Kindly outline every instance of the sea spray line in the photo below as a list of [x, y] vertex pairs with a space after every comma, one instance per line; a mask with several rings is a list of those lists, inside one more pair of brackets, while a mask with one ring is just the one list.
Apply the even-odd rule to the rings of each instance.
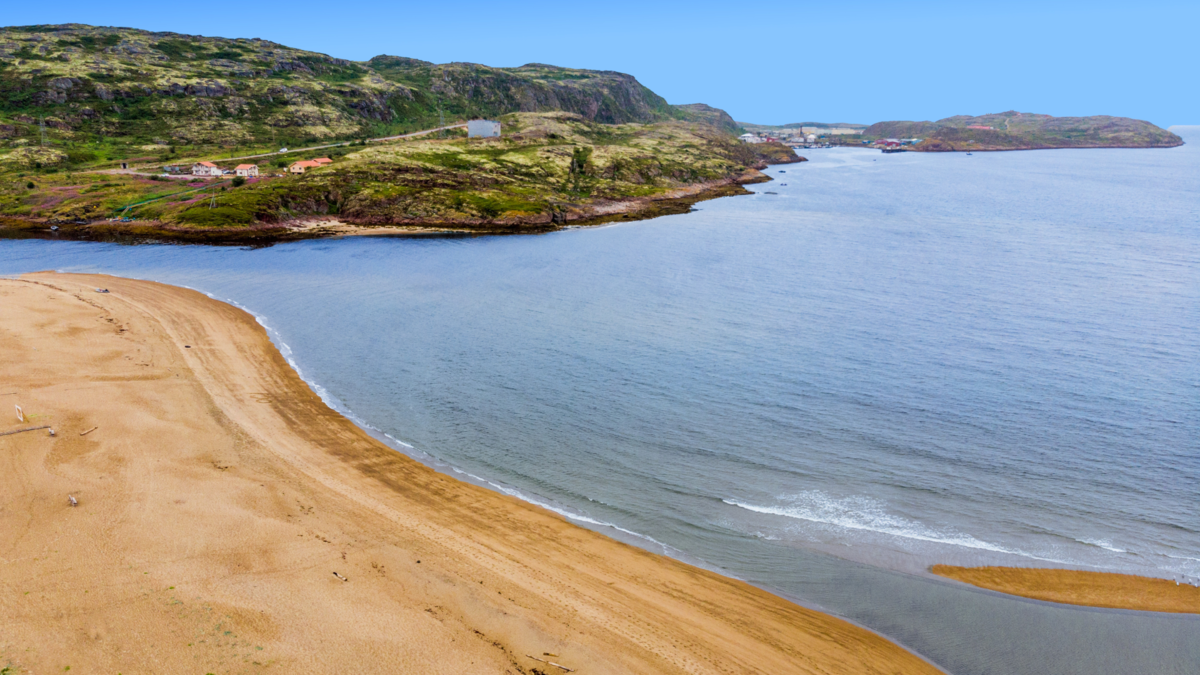
[[1115, 553], [1131, 553], [1130, 551], [1113, 546], [1112, 541], [1101, 539], [1074, 538], [1075, 541], [1083, 544], [1097, 547]]
[[[885, 512], [874, 501], [864, 498], [833, 499], [817, 490], [799, 495], [779, 497], [784, 500], [809, 503], [783, 507], [754, 505], [732, 499], [721, 499], [725, 503], [754, 512], [791, 518], [853, 530], [857, 530], [889, 535], [902, 538], [1020, 556], [1052, 563], [1076, 565], [1082, 564], [1074, 561], [1043, 557], [1017, 549], [1012, 549], [981, 540], [969, 535], [947, 535], [936, 532], [919, 523], [912, 522]], [[816, 510], [804, 507], [815, 504]], [[854, 509], [856, 501], [860, 506]]]

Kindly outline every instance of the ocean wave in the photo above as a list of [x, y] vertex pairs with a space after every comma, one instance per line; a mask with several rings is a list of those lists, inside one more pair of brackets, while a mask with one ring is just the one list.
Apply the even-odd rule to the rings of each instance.
[[1083, 544], [1097, 547], [1115, 553], [1131, 553], [1127, 550], [1123, 549], [1114, 546], [1111, 541], [1102, 539], [1086, 539], [1074, 538], [1075, 541]]
[[1044, 557], [1029, 552], [984, 541], [967, 534], [937, 530], [918, 522], [887, 512], [882, 504], [870, 498], [858, 496], [836, 498], [819, 491], [809, 491], [796, 495], [785, 495], [778, 498], [783, 503], [777, 506], [756, 505], [733, 499], [722, 499], [724, 503], [754, 512], [791, 518], [851, 530], [875, 533], [911, 540], [976, 549], [1062, 564], [1079, 564], [1072, 561]]

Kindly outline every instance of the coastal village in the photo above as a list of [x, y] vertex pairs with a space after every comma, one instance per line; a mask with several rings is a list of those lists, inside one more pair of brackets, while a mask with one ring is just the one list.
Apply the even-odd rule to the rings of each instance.
[[801, 126], [793, 129], [784, 127], [774, 132], [747, 132], [738, 137], [744, 143], [755, 144], [777, 142], [796, 149], [810, 149], [829, 148], [837, 146], [865, 146], [877, 148], [887, 152], [902, 151], [905, 147], [919, 144], [924, 139], [918, 138], [885, 138], [857, 140], [852, 137], [863, 135], [863, 129], [850, 127]]

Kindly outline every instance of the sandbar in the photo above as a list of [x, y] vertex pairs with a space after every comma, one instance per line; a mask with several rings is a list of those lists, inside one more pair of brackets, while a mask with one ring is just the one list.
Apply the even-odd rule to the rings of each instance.
[[1115, 573], [1061, 569], [1002, 567], [995, 566], [967, 567], [936, 565], [929, 569], [934, 574], [983, 588], [1018, 596], [1058, 603], [1097, 607], [1171, 613], [1200, 613], [1200, 588], [1170, 580]]

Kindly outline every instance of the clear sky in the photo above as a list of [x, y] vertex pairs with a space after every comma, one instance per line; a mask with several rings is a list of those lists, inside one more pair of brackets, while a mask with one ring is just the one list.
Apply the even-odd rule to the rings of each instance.
[[384, 53], [440, 62], [469, 61], [500, 67], [534, 62], [628, 72], [672, 103], [704, 102], [725, 109], [739, 121], [773, 124], [804, 121], [851, 122], [936, 119], [956, 114], [981, 114], [1011, 110], [1062, 115], [1110, 114], [1148, 120], [1159, 125], [1200, 124], [1200, 1], [1092, 2], [939, 2], [785, 3], [691, 2], [484, 2], [480, 0], [417, 3], [376, 0], [278, 0], [208, 3], [132, 0], [109, 2], [58, 0], [54, 2], [6, 2], [0, 21], [10, 25], [74, 22], [227, 37], [258, 37], [347, 59], [362, 60]]

